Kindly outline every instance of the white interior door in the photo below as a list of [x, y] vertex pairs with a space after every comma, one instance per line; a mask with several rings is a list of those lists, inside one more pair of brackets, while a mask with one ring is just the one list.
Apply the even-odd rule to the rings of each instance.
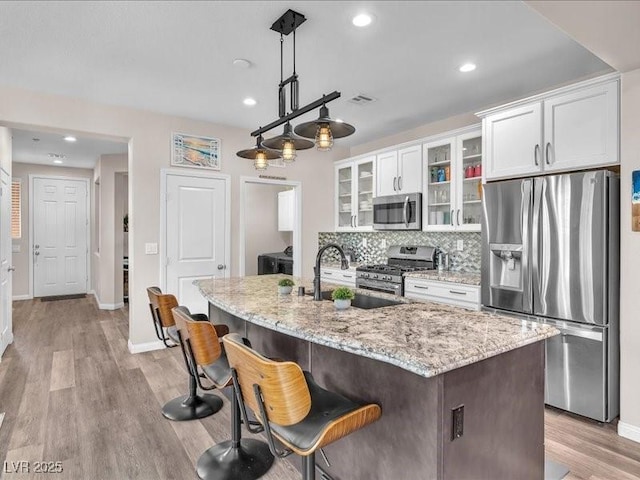
[[88, 220], [87, 211], [87, 182], [82, 180], [43, 178], [38, 177], [33, 180], [33, 245], [34, 297], [65, 295], [86, 293], [88, 276], [87, 267], [88, 246], [87, 241]]
[[12, 269], [11, 264], [11, 233], [10, 228], [11, 206], [11, 184], [10, 177], [4, 170], [0, 169], [0, 357], [6, 348], [12, 341], [13, 337], [12, 332], [12, 292], [11, 283], [12, 277], [11, 273]]
[[226, 183], [225, 179], [168, 174], [166, 182], [166, 217], [165, 221], [166, 231], [166, 292], [176, 296], [180, 304], [188, 307], [192, 313], [208, 313], [208, 304], [192, 282], [198, 279], [225, 276], [227, 252], [226, 237], [226, 217], [228, 208], [227, 201]]

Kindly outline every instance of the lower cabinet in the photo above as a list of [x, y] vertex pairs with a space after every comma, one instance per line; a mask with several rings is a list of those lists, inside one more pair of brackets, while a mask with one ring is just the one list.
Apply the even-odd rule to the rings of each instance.
[[347, 286], [355, 288], [356, 280], [356, 273], [354, 269], [349, 269], [343, 270], [339, 268], [321, 267], [321, 282], [328, 282]]
[[478, 311], [480, 310], [480, 286], [466, 285], [462, 284], [407, 277], [404, 284], [405, 293], [405, 297], [417, 300], [428, 301], [461, 307]]

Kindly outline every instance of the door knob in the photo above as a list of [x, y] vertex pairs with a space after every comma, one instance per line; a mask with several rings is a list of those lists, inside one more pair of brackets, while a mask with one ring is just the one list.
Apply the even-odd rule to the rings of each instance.
[[34, 246], [35, 249], [39, 249], [39, 244], [37, 244], [35, 245]]
[[227, 267], [225, 265], [221, 264], [220, 263], [217, 267], [218, 270], [223, 270]]
[[39, 251], [37, 251], [33, 253], [37, 256], [38, 254], [39, 256]]
[[6, 269], [10, 272], [15, 271], [16, 267], [15, 266], [11, 266]]

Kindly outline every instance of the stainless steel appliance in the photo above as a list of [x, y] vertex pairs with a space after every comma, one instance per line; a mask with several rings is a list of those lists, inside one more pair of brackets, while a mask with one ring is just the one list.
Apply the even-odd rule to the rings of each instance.
[[377, 230], [421, 230], [422, 212], [422, 197], [421, 193], [412, 193], [408, 194], [385, 196], [377, 197], [373, 199], [373, 227]]
[[555, 325], [562, 333], [546, 341], [546, 403], [600, 421], [610, 421], [619, 414], [619, 178], [609, 171], [584, 172], [491, 183], [484, 186], [482, 272], [482, 302], [485, 307], [526, 315], [528, 319]]
[[363, 265], [356, 268], [356, 287], [390, 293], [400, 296], [404, 294], [404, 284], [403, 273], [421, 270], [431, 270], [436, 268], [436, 256], [439, 250], [435, 247], [423, 246], [390, 246], [387, 252], [388, 264]]

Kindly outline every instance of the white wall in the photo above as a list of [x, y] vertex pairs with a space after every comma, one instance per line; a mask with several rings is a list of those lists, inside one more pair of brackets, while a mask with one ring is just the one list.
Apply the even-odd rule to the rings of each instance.
[[52, 176], [59, 176], [74, 177], [84, 179], [89, 179], [91, 185], [92, 170], [86, 169], [41, 165], [20, 163], [14, 162], [12, 178], [21, 180], [22, 185], [21, 189], [21, 222], [22, 238], [12, 240], [12, 244], [18, 246], [21, 251], [12, 253], [12, 261], [16, 269], [13, 276], [13, 298], [26, 298], [29, 294], [29, 256], [31, 253], [29, 242], [29, 175], [32, 174]]
[[282, 252], [287, 246], [292, 245], [292, 232], [278, 232], [278, 192], [290, 190], [291, 187], [276, 185], [247, 183], [245, 187], [245, 275], [257, 275], [257, 256], [264, 253]]
[[100, 184], [99, 192], [100, 196], [100, 227], [99, 231], [100, 249], [99, 255], [94, 257], [96, 261], [96, 284], [94, 288], [99, 307], [105, 309], [111, 309], [118, 308], [123, 305], [122, 284], [122, 266], [123, 250], [122, 219], [121, 214], [123, 207], [123, 202], [119, 196], [123, 191], [122, 186], [117, 186], [117, 174], [126, 172], [128, 168], [128, 159], [126, 154], [101, 155], [96, 168], [99, 172]]
[[640, 232], [631, 231], [631, 171], [640, 170], [640, 69], [622, 75], [621, 108], [621, 253], [620, 343], [621, 357], [621, 409], [619, 431], [622, 435], [629, 436], [640, 443], [640, 367], [640, 310], [638, 302], [640, 295], [640, 283], [637, 278], [640, 271]]
[[[240, 176], [257, 176], [251, 161], [236, 157], [235, 152], [253, 146], [255, 142], [246, 130], [205, 122], [120, 107], [108, 106], [66, 97], [36, 93], [17, 88], [2, 86], [0, 90], [0, 125], [29, 125], [38, 128], [57, 127], [71, 134], [99, 134], [120, 141], [129, 139], [129, 181], [130, 309], [130, 341], [136, 345], [157, 340], [149, 319], [148, 304], [145, 288], [159, 283], [159, 259], [157, 255], [144, 255], [145, 242], [160, 242], [159, 233], [160, 169], [170, 167], [170, 140], [172, 131], [219, 137], [222, 144], [222, 173], [231, 174], [231, 275], [238, 275], [239, 187]], [[284, 169], [274, 169], [267, 174], [285, 176], [290, 180], [301, 181], [303, 186], [302, 273], [310, 277], [317, 246], [317, 232], [333, 229], [333, 160], [348, 156], [347, 150], [339, 147], [338, 140], [333, 151], [322, 153], [311, 150], [301, 152], [295, 164]]]

